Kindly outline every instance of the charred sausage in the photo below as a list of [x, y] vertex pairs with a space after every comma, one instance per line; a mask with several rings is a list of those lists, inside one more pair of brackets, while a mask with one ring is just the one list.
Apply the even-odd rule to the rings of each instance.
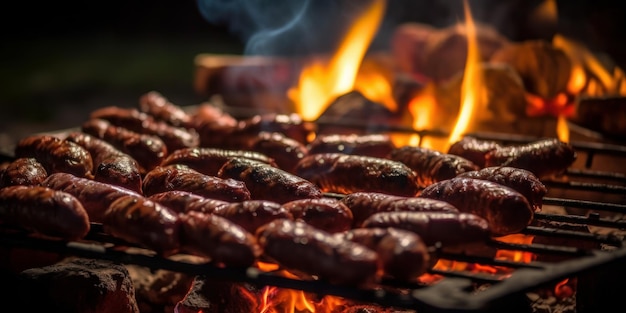
[[531, 172], [520, 168], [501, 166], [496, 166], [492, 167], [488, 167], [477, 171], [472, 171], [461, 174], [457, 177], [464, 177], [487, 180], [512, 188], [525, 196], [532, 208], [536, 212], [541, 210], [543, 198], [547, 193], [547, 189], [543, 183]]
[[0, 188], [5, 186], [22, 185], [32, 186], [40, 184], [48, 175], [48, 174], [43, 165], [34, 158], [29, 158], [25, 157], [23, 158], [18, 158], [8, 163], [5, 169], [0, 174]]
[[345, 194], [362, 191], [377, 192], [403, 196], [415, 196], [419, 190], [416, 173], [403, 163], [391, 160], [366, 156], [350, 155], [339, 153], [324, 153], [320, 154], [309, 155], [299, 161], [294, 170], [295, 174], [319, 186], [324, 192], [341, 193]]
[[139, 110], [152, 116], [156, 119], [167, 123], [176, 127], [181, 127], [189, 129], [193, 129], [195, 125], [192, 116], [185, 111], [179, 106], [170, 101], [160, 93], [156, 91], [149, 91], [141, 96], [139, 99]]
[[283, 207], [287, 209], [293, 216], [297, 220], [301, 220], [321, 230], [331, 233], [342, 232], [352, 228], [353, 216], [352, 212], [344, 203], [337, 199], [331, 198], [320, 198], [316, 199], [303, 199], [291, 201], [283, 204]]
[[90, 229], [90, 224], [88, 215], [81, 203], [75, 197], [68, 193], [40, 186], [31, 186], [16, 185], [0, 188], [0, 223], [21, 227], [39, 234], [67, 240], [78, 240], [86, 236]]
[[344, 196], [340, 201], [345, 204], [351, 211], [353, 215], [353, 227], [360, 227], [365, 219], [376, 213], [383, 212], [406, 211], [421, 211], [450, 212], [458, 212], [458, 209], [452, 205], [444, 201], [415, 197], [404, 197], [391, 195], [382, 193], [370, 192], [356, 192]]
[[93, 160], [89, 152], [81, 146], [69, 141], [50, 135], [41, 134], [39, 135], [32, 135], [22, 139], [17, 143], [14, 151], [17, 158], [25, 157], [35, 159], [44, 166], [48, 174], [59, 172], [64, 172], [83, 177], [91, 177], [93, 169]]
[[564, 172], [575, 161], [577, 156], [574, 148], [569, 143], [563, 142], [555, 138], [536, 141], [522, 145], [501, 147], [488, 153], [486, 157], [485, 167], [498, 166], [504, 166], [515, 167], [525, 169], [531, 172], [541, 179]]
[[447, 153], [465, 158], [475, 164], [481, 168], [485, 167], [486, 157], [487, 154], [492, 151], [497, 149], [501, 146], [494, 141], [485, 140], [481, 140], [471, 136], [465, 136], [460, 140], [452, 144], [449, 148]]
[[216, 176], [223, 165], [229, 160], [233, 158], [244, 158], [251, 159], [266, 163], [276, 167], [278, 166], [272, 158], [262, 153], [248, 150], [231, 150], [218, 148], [202, 147], [181, 149], [172, 152], [162, 161], [161, 166], [181, 164], [187, 166], [199, 172], [207, 175]]
[[172, 190], [179, 190], [191, 192], [207, 198], [211, 198], [231, 202], [249, 200], [251, 195], [249, 190], [243, 182], [238, 180], [207, 175], [183, 166], [160, 166], [153, 169], [144, 176], [142, 188], [145, 196], [149, 196], [154, 194]]
[[126, 195], [118, 198], [110, 204], [103, 217], [103, 230], [110, 235], [155, 251], [160, 254], [165, 255], [170, 255], [179, 251], [180, 247], [180, 221], [178, 215], [168, 208], [139, 195]]
[[407, 230], [392, 228], [356, 228], [335, 234], [347, 240], [361, 244], [377, 252], [384, 274], [393, 278], [406, 281], [414, 280], [420, 275], [426, 272], [431, 263], [431, 256], [426, 245], [423, 241], [420, 236], [413, 232]]
[[277, 166], [285, 171], [292, 172], [298, 161], [308, 154], [308, 150], [304, 144], [281, 133], [275, 132], [260, 132], [254, 140], [252, 140], [248, 149], [266, 155], [274, 160]]
[[215, 208], [212, 214], [221, 216], [239, 225], [248, 231], [254, 233], [261, 226], [277, 219], [293, 219], [293, 215], [285, 208], [278, 203], [266, 200], [246, 200], [248, 201], [237, 202]]
[[188, 191], [176, 190], [170, 190], [148, 196], [148, 199], [159, 203], [173, 210], [178, 213], [184, 213], [194, 211], [205, 213], [213, 213], [218, 207], [230, 204], [230, 202], [224, 201], [222, 200], [206, 198]]
[[452, 178], [462, 173], [480, 169], [477, 165], [466, 159], [456, 155], [442, 153], [428, 148], [412, 146], [405, 146], [394, 149], [389, 155], [389, 159], [403, 163], [417, 173], [417, 183], [420, 188], [424, 188], [436, 182]]
[[240, 226], [221, 216], [194, 211], [190, 211], [180, 216], [181, 224], [181, 232], [180, 236], [181, 244], [181, 250], [193, 254], [210, 258], [212, 262], [229, 267], [247, 267], [253, 265], [262, 252], [261, 248], [258, 244], [255, 236]]
[[302, 221], [296, 221], [281, 219], [269, 223], [260, 228], [257, 233], [258, 241], [265, 255], [287, 269], [295, 270], [317, 276], [321, 279], [337, 284], [356, 285], [369, 282], [375, 280], [379, 261], [377, 253], [361, 244], [340, 238], [316, 228]]
[[90, 221], [100, 223], [105, 212], [113, 201], [122, 196], [129, 195], [140, 195], [130, 190], [117, 186], [96, 181], [90, 179], [78, 177], [68, 173], [52, 173], [41, 184], [42, 186], [66, 192], [72, 195], [78, 199], [88, 213]]
[[389, 135], [383, 134], [321, 134], [308, 144], [309, 154], [330, 153], [339, 153], [369, 156], [383, 158], [387, 157], [395, 147]]
[[501, 236], [519, 232], [531, 223], [534, 213], [527, 199], [520, 193], [510, 188], [494, 182], [485, 180], [462, 177], [457, 177], [452, 179], [439, 182], [429, 186], [422, 191], [419, 197], [434, 199], [445, 201], [456, 207], [459, 211], [469, 213], [475, 214], [484, 218], [488, 221], [491, 232], [495, 236]]
[[232, 158], [224, 164], [218, 173], [218, 177], [225, 179], [232, 179], [243, 182], [250, 191], [251, 199], [273, 201], [281, 204], [293, 200], [309, 198], [322, 198], [322, 192], [316, 185], [305, 179], [278, 168], [262, 162], [244, 158]]

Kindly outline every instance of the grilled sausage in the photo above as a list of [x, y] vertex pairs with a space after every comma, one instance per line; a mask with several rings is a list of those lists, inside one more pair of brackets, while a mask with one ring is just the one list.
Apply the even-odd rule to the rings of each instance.
[[216, 176], [223, 165], [229, 160], [236, 157], [241, 158], [246, 158], [255, 160], [269, 164], [273, 166], [278, 166], [274, 160], [265, 154], [258, 152], [246, 150], [231, 150], [218, 148], [202, 147], [181, 149], [172, 152], [162, 161], [161, 166], [181, 164], [187, 166], [199, 172], [207, 175]]
[[417, 173], [417, 183], [420, 188], [424, 188], [436, 182], [452, 178], [462, 173], [480, 169], [477, 165], [466, 159], [456, 155], [442, 153], [428, 148], [412, 146], [405, 146], [394, 149], [387, 158], [405, 164]]
[[23, 157], [25, 158], [18, 158], [8, 163], [5, 169], [0, 174], [0, 188], [5, 186], [22, 185], [32, 186], [40, 184], [48, 175], [48, 174], [43, 165], [34, 158]]
[[239, 225], [248, 231], [254, 233], [261, 226], [277, 219], [293, 219], [293, 215], [285, 208], [278, 203], [266, 200], [248, 200], [241, 202], [231, 203], [227, 205], [217, 207], [212, 213], [213, 214], [221, 216]]
[[352, 212], [344, 203], [337, 199], [331, 198], [320, 198], [316, 199], [303, 199], [291, 201], [282, 205], [293, 215], [294, 219], [301, 220], [321, 230], [331, 233], [342, 232], [352, 228], [353, 216]]
[[445, 201], [456, 207], [459, 211], [469, 213], [475, 214], [482, 217], [488, 221], [490, 230], [494, 236], [501, 236], [516, 233], [520, 231], [530, 224], [534, 215], [534, 212], [526, 198], [518, 192], [510, 188], [491, 181], [471, 178], [457, 177], [452, 179], [439, 182], [429, 186], [420, 193], [419, 197], [435, 199]]
[[251, 199], [273, 201], [281, 204], [293, 200], [309, 198], [322, 198], [322, 192], [316, 185], [307, 180], [283, 170], [265, 163], [249, 159], [241, 158], [232, 158], [224, 164], [218, 173], [218, 177], [225, 179], [232, 179], [244, 182], [247, 187], [250, 191]]
[[377, 252], [381, 265], [384, 274], [393, 278], [406, 281], [414, 280], [420, 275], [426, 272], [431, 263], [431, 256], [426, 245], [423, 241], [420, 236], [413, 232], [401, 229], [391, 228], [357, 228], [335, 234], [343, 239], [361, 244]]
[[308, 144], [309, 154], [330, 153], [339, 153], [369, 156], [383, 158], [387, 157], [395, 147], [389, 135], [383, 134], [321, 134]]
[[151, 135], [137, 133], [129, 130], [123, 127], [114, 126], [110, 122], [100, 119], [90, 119], [82, 124], [82, 131], [105, 141], [109, 143], [118, 149], [127, 154], [137, 161], [144, 171], [148, 171], [159, 165], [168, 153], [167, 146], [159, 137]]
[[209, 103], [204, 103], [199, 106], [193, 117], [196, 131], [200, 134], [200, 146], [205, 147], [210, 147], [230, 149], [234, 146], [241, 146], [238, 144], [234, 144], [231, 142], [232, 134], [236, 132], [239, 124], [238, 120], [223, 110]]
[[304, 144], [306, 143], [311, 130], [308, 125], [301, 117], [301, 116], [295, 113], [290, 114], [272, 113], [267, 113], [265, 114], [260, 114], [240, 121], [238, 128], [236, 131], [236, 135], [246, 137], [244, 136], [251, 135], [255, 136], [261, 132], [277, 132]]
[[75, 131], [77, 132], [71, 132], [66, 136], [65, 140], [74, 142], [86, 149], [92, 156], [94, 167], [94, 180], [123, 187], [142, 194], [141, 186], [142, 184], [142, 170], [137, 161], [133, 159], [130, 155], [126, 154], [107, 142], [86, 133]]
[[487, 180], [509, 187], [519, 192], [526, 198], [533, 209], [536, 212], [541, 210], [543, 198], [547, 193], [547, 189], [543, 183], [531, 172], [520, 168], [501, 166], [496, 166], [494, 167], [489, 167], [476, 171], [472, 171], [461, 174], [457, 177], [464, 177]]
[[72, 195], [78, 199], [88, 213], [90, 221], [100, 223], [105, 212], [113, 201], [122, 196], [129, 195], [140, 195], [130, 190], [117, 186], [100, 182], [85, 178], [78, 177], [68, 173], [52, 173], [41, 184], [42, 186], [66, 192]]
[[90, 119], [100, 119], [105, 120], [115, 126], [122, 127], [137, 133], [150, 135], [158, 137], [164, 142], [169, 152], [179, 149], [199, 146], [200, 141], [198, 133], [194, 130], [179, 127], [175, 127], [163, 121], [157, 120], [150, 115], [133, 108], [125, 108], [114, 106], [109, 106], [97, 109], [91, 112]]
[[329, 233], [320, 230], [302, 221], [296, 221], [281, 219], [269, 223], [261, 227], [256, 234], [265, 255], [287, 269], [295, 270], [317, 276], [321, 279], [337, 284], [356, 285], [369, 282], [375, 280], [379, 261], [377, 253], [363, 245], [336, 237]]
[[355, 192], [344, 196], [340, 201], [345, 204], [351, 211], [353, 215], [353, 227], [360, 227], [365, 219], [376, 213], [383, 212], [406, 211], [424, 211], [447, 212], [458, 212], [457, 208], [447, 202], [438, 200], [414, 197], [405, 197], [373, 192]]
[[420, 212], [400, 211], [398, 212], [382, 212], [373, 214], [363, 222], [363, 227], [368, 228], [387, 228], [389, 227], [411, 231], [420, 236], [426, 245], [431, 246], [441, 242], [442, 247], [456, 247], [486, 241], [490, 235], [489, 225], [485, 219], [477, 215], [469, 213], [439, 212]]
[[475, 164], [481, 168], [485, 167], [486, 158], [486, 154], [500, 147], [500, 145], [494, 141], [485, 140], [481, 140], [471, 136], [465, 136], [460, 140], [452, 144], [449, 148], [447, 153], [465, 158]]
[[206, 198], [188, 191], [176, 190], [172, 190], [150, 195], [148, 199], [159, 203], [173, 210], [178, 213], [184, 213], [194, 211], [205, 213], [213, 213], [218, 207], [230, 204], [230, 202], [224, 201], [222, 200]]
[[391, 160], [366, 156], [350, 155], [338, 153], [325, 153], [305, 156], [296, 166], [294, 170], [295, 174], [319, 186], [324, 192], [341, 193], [345, 194], [362, 191], [379, 192], [403, 196], [414, 196], [419, 191], [416, 174], [407, 166], [403, 163]]
[[89, 152], [81, 146], [69, 141], [50, 135], [40, 134], [38, 135], [32, 135], [22, 139], [17, 143], [14, 152], [16, 158], [26, 157], [27, 158], [33, 158], [43, 165], [48, 174], [59, 172], [64, 172], [83, 177], [91, 177], [93, 168], [93, 161]]
[[535, 141], [524, 145], [501, 147], [488, 153], [486, 157], [485, 167], [498, 166], [507, 166], [525, 169], [531, 172], [541, 179], [564, 172], [576, 159], [576, 151], [569, 143], [563, 142], [555, 138]]
[[216, 215], [203, 213], [195, 211], [191, 211], [180, 216], [181, 224], [181, 232], [180, 236], [181, 244], [181, 250], [193, 254], [210, 258], [213, 263], [229, 267], [247, 267], [253, 265], [262, 252], [261, 248], [258, 244], [255, 236], [238, 225], [225, 218]]
[[195, 124], [191, 115], [186, 112], [179, 106], [171, 102], [159, 92], [155, 91], [149, 91], [141, 96], [139, 99], [139, 110], [152, 116], [156, 119], [167, 123], [176, 127], [181, 127], [189, 129], [194, 129]]
[[75, 197], [68, 193], [40, 186], [31, 186], [16, 185], [0, 188], [0, 223], [21, 227], [39, 234], [67, 240], [78, 240], [86, 236], [90, 229], [90, 225], [88, 215], [81, 203]]
[[168, 208], [139, 195], [126, 195], [118, 198], [110, 204], [103, 217], [103, 230], [110, 235], [155, 251], [160, 254], [168, 256], [179, 251], [180, 247], [180, 220], [177, 214]]
[[243, 182], [238, 180], [206, 175], [192, 169], [182, 166], [175, 166], [171, 165], [156, 167], [145, 175], [143, 181], [143, 188], [144, 195], [149, 196], [154, 194], [172, 190], [177, 190], [188, 191], [204, 197], [231, 202], [249, 200], [251, 195], [249, 190]]
[[249, 150], [258, 152], [273, 159], [279, 168], [289, 172], [293, 172], [293, 169], [299, 160], [308, 154], [308, 150], [304, 144], [281, 133], [275, 132], [260, 132], [257, 136], [250, 144]]

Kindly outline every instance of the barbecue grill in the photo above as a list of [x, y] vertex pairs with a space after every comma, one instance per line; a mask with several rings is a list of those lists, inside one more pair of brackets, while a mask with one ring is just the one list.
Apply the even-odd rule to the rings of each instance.
[[[161, 257], [150, 251], [137, 252], [123, 248], [131, 245], [105, 234], [100, 224], [93, 223], [89, 235], [82, 241], [68, 242], [36, 238], [16, 229], [2, 229], [0, 240], [4, 246], [55, 252], [59, 254], [106, 260], [209, 277], [213, 280], [249, 283], [260, 286], [273, 286], [325, 295], [331, 295], [392, 308], [414, 310], [418, 312], [497, 312], [503, 310], [514, 311], [512, 303], [523, 301], [525, 293], [553, 285], [565, 279], [578, 279], [577, 312], [596, 312], [619, 301], [619, 297], [611, 298], [595, 289], [603, 284], [607, 286], [622, 273], [615, 265], [626, 260], [626, 248], [619, 231], [626, 228], [626, 220], [620, 218], [626, 210], [626, 176], [618, 164], [626, 158], [626, 146], [585, 140], [571, 142], [578, 154], [578, 161], [561, 177], [544, 181], [549, 191], [543, 202], [544, 207], [563, 207], [565, 213], [561, 214], [543, 211], [535, 215], [533, 223], [520, 233], [548, 239], [544, 242], [527, 244], [512, 243], [493, 239], [485, 243], [488, 248], [533, 253], [538, 259], [529, 262], [504, 260], [490, 256], [461, 253], [439, 252], [439, 259], [509, 269], [503, 273], [492, 274], [466, 270], [430, 270], [429, 274], [442, 277], [435, 282], [400, 282], [387, 279], [374, 286], [362, 287], [340, 286], [317, 280], [285, 277], [278, 272], [264, 271], [257, 268], [220, 268], [209, 264], [195, 264]], [[529, 142], [538, 138], [506, 134], [486, 133], [471, 133], [476, 138], [508, 144]], [[376, 131], [418, 133], [423, 136], [446, 136], [443, 132], [423, 131], [380, 125]], [[321, 120], [315, 125], [320, 132], [324, 127], [342, 127], [362, 132], [365, 125], [354, 123], [337, 124]], [[611, 171], [596, 170], [596, 163], [607, 159], [612, 160], [615, 169]], [[583, 227], [601, 227], [605, 232], [583, 231], [578, 228], [561, 228], [561, 223]], [[327, 197], [342, 197], [337, 194], [326, 194]], [[610, 277], [604, 281], [596, 277]], [[592, 243], [591, 247], [580, 242]]]

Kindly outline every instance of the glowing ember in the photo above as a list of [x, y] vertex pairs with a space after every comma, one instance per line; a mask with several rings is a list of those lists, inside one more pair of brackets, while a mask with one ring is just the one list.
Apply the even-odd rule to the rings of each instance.
[[[501, 259], [511, 261], [528, 263], [532, 261], [535, 257], [535, 255], [529, 252], [516, 251], [512, 250], [499, 250], [496, 254], [496, 259]], [[497, 238], [497, 240], [504, 242], [518, 244], [522, 244], [527, 245], [532, 243], [534, 236], [532, 236], [521, 234], [513, 234]]]

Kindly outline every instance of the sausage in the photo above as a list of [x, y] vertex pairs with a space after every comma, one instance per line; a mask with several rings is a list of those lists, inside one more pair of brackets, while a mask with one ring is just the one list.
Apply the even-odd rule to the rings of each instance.
[[261, 247], [258, 244], [255, 236], [240, 226], [221, 216], [194, 211], [190, 211], [180, 216], [181, 224], [181, 232], [180, 236], [181, 246], [181, 250], [193, 254], [210, 258], [212, 262], [220, 266], [235, 267], [248, 267], [252, 265], [262, 253]]
[[527, 199], [520, 193], [510, 188], [491, 181], [462, 177], [457, 177], [452, 179], [439, 182], [429, 186], [420, 193], [419, 197], [435, 199], [445, 201], [456, 207], [459, 211], [469, 213], [475, 214], [484, 218], [488, 221], [493, 236], [501, 236], [516, 233], [522, 230], [531, 223], [534, 213]]
[[43, 165], [34, 158], [22, 157], [24, 158], [18, 158], [8, 163], [6, 167], [0, 175], [0, 188], [5, 186], [22, 185], [31, 186], [38, 185], [49, 175], [43, 166]]
[[178, 252], [180, 248], [180, 220], [177, 214], [168, 208], [146, 198], [140, 195], [126, 195], [118, 198], [110, 204], [103, 217], [103, 231], [115, 237], [140, 246], [156, 251], [158, 254], [168, 256]]
[[275, 132], [261, 132], [250, 144], [248, 149], [266, 155], [275, 161], [277, 167], [292, 173], [293, 169], [299, 160], [308, 154], [308, 148], [302, 143], [281, 133]]
[[302, 272], [312, 275], [317, 275], [319, 279], [342, 285], [359, 285], [376, 280], [379, 259], [377, 253], [361, 244], [339, 238], [316, 228], [302, 221], [297, 221], [281, 219], [269, 223], [261, 227], [256, 234], [258, 241], [266, 256], [285, 268]]
[[88, 213], [90, 221], [98, 223], [102, 222], [102, 217], [110, 204], [119, 197], [127, 195], [140, 195], [128, 189], [113, 185], [104, 183], [89, 179], [75, 176], [68, 173], [52, 173], [41, 184], [42, 186], [66, 192], [72, 195], [78, 199]]
[[293, 215], [285, 208], [278, 203], [266, 200], [248, 200], [246, 201], [238, 202], [218, 207], [211, 213], [226, 218], [250, 232], [253, 233], [261, 226], [277, 219], [293, 219]]
[[356, 192], [343, 196], [340, 201], [345, 204], [351, 211], [353, 215], [353, 227], [360, 227], [365, 219], [376, 213], [382, 212], [405, 211], [425, 211], [448, 212], [458, 212], [457, 208], [447, 202], [438, 200], [414, 197], [405, 197], [373, 192]]
[[487, 180], [509, 187], [519, 192], [526, 198], [533, 209], [533, 211], [537, 212], [541, 210], [543, 197], [547, 194], [547, 189], [543, 183], [531, 172], [523, 169], [513, 167], [501, 166], [495, 166], [493, 167], [489, 167], [476, 171], [472, 171], [461, 174], [457, 177], [464, 177]]
[[142, 194], [141, 186], [142, 184], [142, 170], [137, 161], [130, 156], [103, 140], [82, 132], [75, 131], [68, 134], [64, 139], [76, 143], [86, 149], [92, 156], [94, 167], [94, 180], [115, 185], [129, 189]]
[[383, 158], [387, 157], [395, 147], [389, 135], [385, 134], [321, 134], [308, 144], [309, 154], [328, 153], [339, 153], [369, 156]]
[[460, 156], [472, 162], [481, 168], [485, 167], [486, 158], [486, 154], [501, 147], [497, 142], [488, 140], [481, 140], [471, 136], [466, 136], [451, 145], [450, 146], [447, 153]]
[[411, 231], [419, 235], [426, 245], [433, 246], [438, 243], [445, 247], [456, 247], [481, 242], [485, 242], [491, 234], [487, 220], [477, 215], [469, 213], [439, 212], [432, 212], [396, 211], [398, 212], [384, 212], [376, 213], [367, 218], [363, 223], [363, 228], [387, 228], [389, 227]]
[[301, 220], [321, 230], [332, 233], [342, 232], [352, 228], [353, 219], [353, 215], [350, 209], [344, 203], [337, 199], [331, 198], [320, 198], [316, 199], [303, 199], [291, 201], [283, 204], [283, 207], [293, 215], [294, 219]]
[[184, 213], [194, 211], [205, 213], [213, 213], [218, 207], [230, 204], [230, 202], [224, 201], [222, 200], [206, 198], [188, 191], [176, 190], [170, 190], [148, 196], [148, 199], [159, 203], [173, 210], [178, 213]]
[[171, 102], [159, 92], [155, 91], [149, 91], [141, 96], [139, 99], [139, 110], [152, 116], [156, 119], [167, 123], [176, 127], [181, 127], [189, 129], [194, 129], [195, 124], [192, 116], [186, 112], [179, 106]]
[[159, 165], [168, 154], [167, 146], [159, 137], [151, 135], [137, 133], [129, 130], [123, 127], [116, 126], [105, 120], [99, 119], [89, 119], [81, 125], [82, 131], [95, 137], [104, 140], [123, 152], [129, 155], [138, 162], [144, 172], [150, 170]]
[[28, 136], [17, 142], [14, 152], [16, 158], [26, 157], [27, 158], [33, 158], [43, 165], [48, 174], [59, 172], [64, 172], [83, 177], [91, 177], [93, 168], [93, 161], [89, 152], [81, 146], [69, 141], [51, 135], [40, 134]]
[[286, 171], [262, 162], [244, 158], [232, 158], [224, 164], [219, 171], [217, 176], [225, 179], [234, 179], [245, 183], [251, 194], [251, 199], [273, 201], [281, 204], [293, 200], [309, 198], [322, 198], [322, 192], [316, 185], [307, 180]]
[[151, 115], [142, 112], [134, 108], [125, 108], [114, 106], [110, 106], [97, 109], [91, 112], [90, 119], [103, 119], [115, 126], [122, 127], [135, 132], [142, 134], [152, 135], [158, 137], [164, 142], [167, 147], [168, 151], [172, 151], [183, 148], [195, 147], [199, 145], [200, 141], [198, 133], [192, 129], [187, 129], [179, 127], [175, 127], [163, 121], [154, 119]]
[[420, 188], [424, 188], [433, 183], [455, 177], [461, 173], [469, 171], [478, 170], [478, 166], [466, 159], [456, 155], [442, 153], [428, 148], [412, 146], [403, 146], [393, 150], [388, 157], [389, 159], [403, 163], [417, 173], [417, 183]]
[[341, 193], [345, 194], [362, 191], [379, 192], [403, 196], [414, 196], [419, 191], [416, 174], [407, 166], [403, 163], [391, 160], [366, 156], [350, 155], [338, 153], [324, 153], [305, 156], [295, 167], [295, 174], [319, 186], [324, 192]]
[[200, 139], [200, 146], [205, 147], [225, 148], [226, 149], [241, 145], [232, 143], [232, 134], [235, 133], [239, 125], [239, 121], [229, 114], [216, 106], [209, 103], [206, 103], [199, 105], [198, 109], [193, 116], [194, 124], [195, 124], [194, 129], [199, 133]]
[[307, 142], [307, 139], [312, 130], [310, 126], [296, 113], [287, 114], [279, 113], [264, 113], [242, 120], [237, 127], [236, 133], [238, 136], [255, 135], [261, 132], [277, 132], [304, 144]]
[[11, 225], [21, 227], [39, 234], [66, 240], [76, 240], [84, 238], [90, 230], [90, 224], [88, 214], [78, 199], [68, 193], [40, 186], [33, 186], [16, 185], [0, 188], [0, 222]]
[[273, 166], [278, 166], [274, 160], [265, 154], [258, 152], [246, 150], [232, 150], [219, 148], [201, 147], [193, 148], [180, 149], [172, 152], [162, 161], [161, 166], [181, 164], [187, 166], [199, 172], [207, 175], [216, 176], [222, 166], [229, 160], [235, 157], [246, 158], [255, 160], [269, 164]]
[[249, 190], [243, 182], [238, 180], [206, 175], [192, 169], [182, 166], [171, 166], [160, 166], [153, 169], [144, 176], [142, 189], [145, 196], [149, 196], [154, 194], [172, 190], [179, 190], [191, 192], [207, 198], [211, 198], [231, 202], [249, 200], [251, 195]]
[[530, 171], [540, 179], [560, 174], [573, 164], [577, 157], [575, 149], [568, 143], [559, 140], [555, 138], [549, 138], [532, 142], [524, 145], [502, 147], [487, 153], [485, 167], [498, 166], [507, 166], [521, 168]]
[[381, 265], [384, 274], [399, 280], [408, 281], [414, 280], [420, 275], [426, 272], [431, 263], [431, 256], [426, 245], [423, 241], [420, 236], [413, 232], [389, 227], [390, 228], [356, 228], [335, 234], [343, 239], [361, 244], [375, 251], [378, 255]]

